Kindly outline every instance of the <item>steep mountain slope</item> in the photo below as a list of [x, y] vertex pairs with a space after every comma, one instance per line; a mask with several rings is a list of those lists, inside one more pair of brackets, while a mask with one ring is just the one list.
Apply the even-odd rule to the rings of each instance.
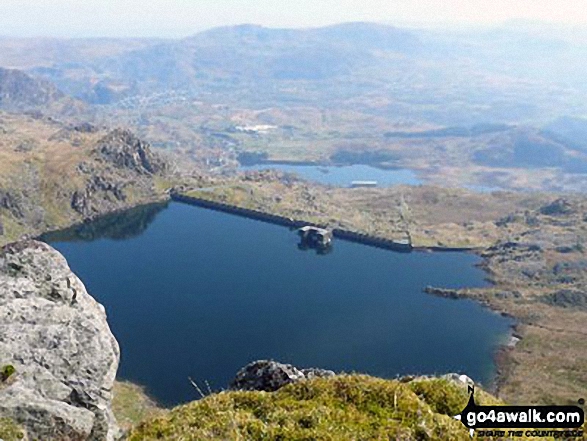
[[110, 131], [87, 124], [65, 126], [50, 119], [41, 119], [0, 113], [0, 208], [0, 243], [13, 240], [24, 234], [36, 233], [72, 224], [94, 216], [163, 198], [163, 190], [168, 172], [168, 164], [158, 155], [152, 152], [149, 145], [136, 138], [130, 131], [118, 129]]
[[7, 69], [0, 68], [0, 108], [7, 109], [32, 107], [46, 105], [53, 103], [65, 97], [56, 87], [47, 81], [35, 79], [21, 71], [17, 70]]
[[31, 76], [23, 71], [12, 69], [5, 69], [0, 66], [0, 110], [15, 112], [35, 112], [67, 118], [73, 116], [78, 116], [87, 112], [87, 106], [81, 101], [73, 98], [65, 94], [61, 91], [50, 81], [40, 78]]
[[493, 167], [509, 167], [530, 168], [553, 167], [560, 168], [569, 173], [587, 173], [587, 152], [580, 149], [572, 142], [560, 136], [556, 136], [552, 133], [528, 128], [521, 128], [508, 131], [489, 138], [484, 147], [474, 151], [473, 159], [476, 163]]

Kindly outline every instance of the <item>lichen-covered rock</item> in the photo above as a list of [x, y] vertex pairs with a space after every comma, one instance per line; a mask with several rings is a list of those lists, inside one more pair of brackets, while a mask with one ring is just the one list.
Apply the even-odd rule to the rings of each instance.
[[336, 375], [333, 371], [312, 368], [310, 369], [301, 370], [291, 365], [268, 360], [259, 360], [251, 363], [239, 370], [230, 387], [236, 390], [252, 390], [273, 392], [288, 384], [307, 379], [311, 379], [321, 377], [327, 377]]
[[0, 418], [9, 418], [24, 428], [28, 439], [51, 440], [116, 440], [120, 434], [111, 410], [111, 393], [119, 361], [119, 347], [108, 326], [104, 308], [89, 295], [82, 283], [70, 270], [64, 257], [48, 245], [35, 241], [27, 241], [8, 245], [0, 250], [0, 365], [13, 365], [16, 371], [8, 380], [0, 384]]

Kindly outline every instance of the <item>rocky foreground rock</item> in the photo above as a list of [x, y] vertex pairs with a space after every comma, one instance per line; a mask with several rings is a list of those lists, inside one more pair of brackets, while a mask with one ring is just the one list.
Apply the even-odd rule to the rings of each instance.
[[0, 250], [0, 368], [14, 367], [14, 373], [0, 383], [0, 418], [9, 418], [25, 429], [25, 440], [117, 440], [120, 433], [111, 410], [111, 392], [119, 361], [119, 347], [108, 326], [104, 308], [89, 295], [81, 281], [70, 270], [64, 257], [48, 245], [35, 241], [26, 241], [6, 246]]
[[[337, 375], [334, 371], [316, 368], [300, 369], [290, 364], [286, 364], [271, 360], [259, 360], [250, 363], [239, 370], [232, 382], [230, 386], [230, 390], [240, 390], [274, 392], [289, 384], [295, 383], [306, 380], [311, 380], [315, 378], [322, 378], [333, 377]], [[465, 374], [450, 373], [442, 376], [427, 376], [423, 375], [415, 376], [404, 376], [399, 378], [400, 382], [408, 383], [406, 382], [439, 379], [443, 379], [462, 386], [475, 385], [474, 381]]]
[[271, 392], [275, 391], [288, 384], [319, 377], [328, 377], [336, 375], [333, 371], [313, 368], [311, 369], [299, 369], [289, 364], [285, 364], [269, 360], [260, 360], [251, 363], [240, 369], [230, 386], [231, 389], [238, 390], [253, 390]]

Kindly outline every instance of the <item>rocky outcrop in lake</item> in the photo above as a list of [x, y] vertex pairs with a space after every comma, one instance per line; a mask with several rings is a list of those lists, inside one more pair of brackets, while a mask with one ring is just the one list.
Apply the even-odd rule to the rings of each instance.
[[8, 418], [24, 429], [26, 440], [73, 440], [112, 441], [119, 438], [120, 433], [111, 410], [111, 393], [119, 361], [119, 347], [108, 326], [104, 308], [89, 295], [82, 283], [69, 268], [64, 257], [48, 245], [35, 241], [26, 241], [8, 245], [0, 250], [0, 368], [8, 374], [0, 378], [0, 418]]

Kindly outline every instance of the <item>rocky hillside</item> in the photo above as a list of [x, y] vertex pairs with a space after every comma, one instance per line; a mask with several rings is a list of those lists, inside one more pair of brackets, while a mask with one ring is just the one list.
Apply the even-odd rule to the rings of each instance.
[[488, 137], [482, 144], [484, 147], [473, 149], [472, 160], [478, 164], [491, 167], [514, 168], [529, 168], [558, 167], [570, 173], [587, 173], [587, 156], [581, 146], [549, 132], [526, 128], [518, 128], [502, 132], [497, 135]]
[[164, 198], [164, 192], [170, 172], [170, 167], [167, 161], [151, 150], [150, 145], [135, 137], [131, 131], [119, 129], [110, 131], [87, 124], [66, 126], [51, 119], [12, 115], [0, 114], [0, 243], [6, 243], [27, 234], [34, 234], [70, 225], [99, 215]]
[[0, 364], [2, 371], [0, 378], [0, 437], [7, 440], [21, 432], [26, 440], [113, 440], [119, 438], [119, 430], [111, 410], [111, 392], [119, 363], [119, 347], [108, 326], [104, 308], [89, 295], [81, 281], [72, 273], [63, 257], [46, 244], [34, 241], [27, 241], [4, 247], [0, 252]]
[[27, 109], [42, 106], [47, 106], [65, 98], [64, 94], [48, 81], [36, 79], [19, 70], [0, 68], [0, 108], [13, 110], [16, 109]]

